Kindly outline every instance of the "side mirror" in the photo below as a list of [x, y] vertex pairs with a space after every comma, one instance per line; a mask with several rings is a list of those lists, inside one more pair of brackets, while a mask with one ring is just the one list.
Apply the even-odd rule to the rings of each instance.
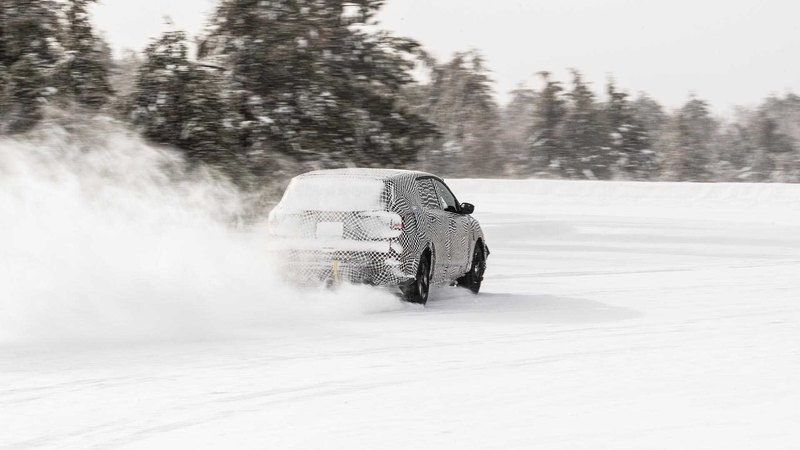
[[467, 203], [462, 203], [461, 206], [461, 213], [465, 215], [469, 215], [474, 213], [475, 207], [473, 204]]

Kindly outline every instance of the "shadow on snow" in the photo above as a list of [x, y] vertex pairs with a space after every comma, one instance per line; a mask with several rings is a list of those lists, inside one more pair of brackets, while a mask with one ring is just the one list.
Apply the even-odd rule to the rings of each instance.
[[642, 316], [641, 312], [627, 308], [608, 305], [592, 300], [544, 295], [493, 293], [482, 293], [476, 296], [460, 289], [442, 289], [436, 291], [435, 296], [428, 304], [426, 309], [428, 313], [439, 315], [452, 315], [454, 319], [508, 322], [513, 323], [556, 324], [606, 323], [637, 318]]

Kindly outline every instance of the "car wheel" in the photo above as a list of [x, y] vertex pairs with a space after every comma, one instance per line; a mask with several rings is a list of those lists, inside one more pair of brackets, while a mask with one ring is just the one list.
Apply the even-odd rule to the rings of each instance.
[[458, 279], [458, 286], [467, 288], [475, 294], [479, 293], [486, 267], [486, 262], [482, 245], [477, 242], [470, 271], [462, 277]]
[[431, 282], [431, 261], [429, 253], [425, 252], [423, 255], [418, 265], [418, 269], [416, 277], [413, 282], [404, 289], [404, 297], [406, 301], [423, 305], [427, 303], [429, 295]]

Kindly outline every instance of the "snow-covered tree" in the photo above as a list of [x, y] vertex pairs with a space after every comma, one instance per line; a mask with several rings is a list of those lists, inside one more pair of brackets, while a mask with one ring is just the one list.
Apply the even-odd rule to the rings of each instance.
[[790, 134], [794, 124], [791, 120], [787, 121], [781, 99], [772, 97], [755, 110], [740, 108], [737, 115], [736, 123], [727, 127], [724, 137], [728, 138], [729, 147], [721, 147], [720, 159], [726, 163], [728, 167], [738, 169], [738, 178], [755, 181], [795, 181], [798, 153], [797, 140]]
[[637, 119], [633, 107], [628, 99], [628, 94], [618, 90], [613, 81], [608, 83], [607, 90], [608, 99], [604, 106], [606, 145], [611, 166], [612, 177], [617, 178], [642, 180], [649, 179], [657, 173], [657, 162], [654, 151], [652, 150], [649, 133]]
[[761, 130], [762, 147], [771, 155], [775, 165], [775, 173], [772, 178], [776, 181], [800, 182], [800, 96], [789, 92], [783, 97], [773, 96], [766, 100], [761, 107]]
[[530, 160], [529, 150], [533, 137], [533, 125], [536, 109], [537, 93], [532, 89], [521, 86], [511, 92], [511, 100], [501, 111], [501, 137], [505, 163], [507, 172], [512, 175], [525, 175], [529, 172]]
[[45, 65], [34, 53], [25, 53], [12, 65], [7, 75], [6, 93], [5, 97], [10, 105], [10, 119], [8, 129], [12, 132], [26, 131], [35, 125], [42, 117], [41, 107], [47, 100], [47, 95], [51, 92], [47, 90], [48, 80], [46, 71], [42, 70]]
[[354, 164], [371, 166], [409, 164], [415, 161], [418, 151], [432, 133], [432, 126], [399, 106], [398, 97], [401, 88], [414, 80], [409, 73], [420, 45], [413, 41], [370, 30], [366, 25], [373, 25], [375, 15], [384, 2], [376, 0], [343, 1], [339, 0], [312, 1], [276, 0], [267, 2], [252, 0], [222, 0], [214, 13], [209, 32], [200, 46], [199, 57], [231, 69], [231, 92], [242, 120], [235, 124], [252, 162], [267, 161], [278, 154], [323, 166]]
[[566, 94], [569, 99], [567, 113], [564, 119], [563, 127], [563, 135], [564, 147], [561, 159], [561, 170], [564, 175], [570, 178], [608, 179], [610, 175], [610, 164], [608, 150], [604, 145], [601, 123], [594, 94], [579, 72], [573, 69], [572, 90]]
[[714, 155], [713, 146], [718, 127], [717, 121], [712, 117], [707, 103], [693, 95], [686, 104], [671, 117], [659, 142], [659, 154], [662, 160], [663, 170], [662, 176], [667, 180], [678, 181], [706, 181], [711, 179], [712, 172], [710, 166]]
[[142, 129], [143, 135], [153, 142], [174, 146], [184, 150], [189, 159], [222, 167], [226, 165], [238, 168], [238, 158], [232, 126], [232, 112], [221, 93], [221, 84], [216, 75], [188, 59], [188, 48], [184, 32], [172, 31], [166, 33], [147, 47], [130, 104], [132, 121]]
[[57, 76], [66, 96], [81, 106], [92, 108], [99, 108], [107, 103], [112, 93], [109, 81], [110, 51], [102, 40], [95, 34], [89, 18], [88, 7], [97, 0], [68, 0], [65, 7], [65, 18], [66, 22], [64, 37], [65, 59], [59, 65]]
[[486, 176], [498, 174], [504, 170], [499, 139], [500, 129], [499, 109], [494, 98], [491, 81], [482, 56], [475, 51], [457, 53], [447, 62], [434, 65], [431, 75], [431, 83], [424, 88], [423, 104], [424, 116], [436, 126], [441, 135], [426, 154], [424, 164], [431, 170], [454, 175]]
[[1, 112], [6, 129], [11, 132], [24, 131], [35, 125], [42, 116], [41, 109], [58, 90], [58, 86], [53, 82], [53, 72], [59, 60], [63, 58], [62, 36], [59, 18], [59, 4], [51, 0], [4, 0], [0, 5], [0, 71], [4, 81], [0, 85], [3, 89], [4, 106]]
[[535, 173], [540, 171], [544, 171], [549, 174], [560, 174], [561, 170], [564, 147], [562, 136], [563, 121], [566, 113], [566, 106], [563, 97], [563, 88], [560, 82], [551, 79], [549, 72], [540, 72], [544, 85], [537, 98], [533, 121], [533, 131], [530, 143], [530, 170]]
[[668, 120], [667, 115], [662, 105], [644, 93], [640, 92], [635, 99], [631, 103], [631, 108], [634, 119], [643, 126], [650, 136], [651, 140], [655, 140], [665, 126]]

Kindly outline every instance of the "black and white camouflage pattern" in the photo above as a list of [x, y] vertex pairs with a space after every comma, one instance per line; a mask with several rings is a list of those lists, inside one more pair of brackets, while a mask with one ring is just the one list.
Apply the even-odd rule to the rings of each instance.
[[[310, 172], [299, 176], [295, 180], [307, 177], [327, 177], [342, 183], [358, 178], [381, 180], [386, 185], [381, 199], [385, 212], [398, 214], [402, 220], [402, 232], [398, 231], [396, 236], [375, 238], [364, 231], [373, 225], [371, 221], [382, 220], [379, 211], [331, 211], [293, 210], [284, 198], [270, 215], [270, 229], [276, 249], [281, 255], [283, 273], [290, 279], [302, 283], [322, 281], [346, 281], [388, 286], [399, 286], [414, 280], [423, 252], [430, 252], [433, 269], [431, 279], [433, 285], [439, 286], [452, 284], [470, 270], [477, 245], [483, 245], [483, 255], [489, 254], [480, 225], [472, 216], [446, 210], [449, 205], [460, 212], [460, 204], [441, 178], [425, 172], [379, 169], [337, 169]], [[319, 223], [343, 223], [342, 237], [333, 241], [320, 238], [317, 233]], [[278, 220], [291, 222], [291, 237], [275, 235], [273, 223]]]

